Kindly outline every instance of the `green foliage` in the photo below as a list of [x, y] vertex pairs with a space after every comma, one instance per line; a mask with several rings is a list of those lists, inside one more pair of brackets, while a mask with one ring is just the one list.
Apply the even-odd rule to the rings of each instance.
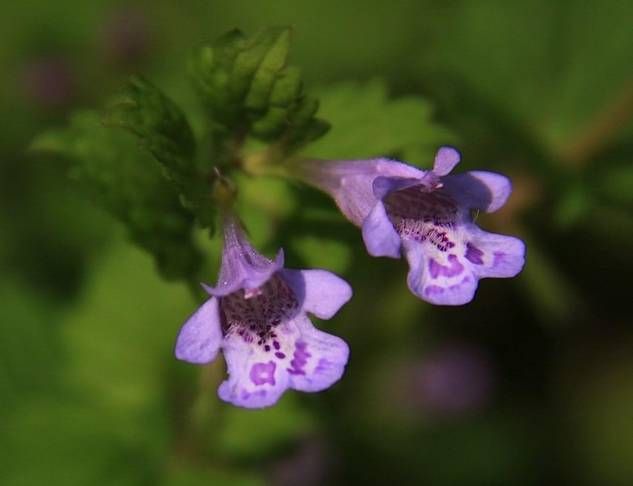
[[111, 101], [111, 105], [104, 120], [107, 125], [121, 126], [132, 132], [163, 166], [168, 177], [180, 184], [184, 184], [193, 176], [195, 169], [193, 162], [195, 151], [195, 140], [191, 129], [184, 114], [177, 105], [165, 95], [155, 86], [143, 78], [133, 77], [123, 91]]
[[604, 198], [613, 203], [622, 205], [626, 207], [633, 207], [633, 192], [631, 189], [633, 186], [633, 166], [629, 165], [616, 166], [612, 168], [602, 177], [598, 184], [598, 190]]
[[121, 426], [116, 415], [108, 415], [102, 407], [81, 399], [66, 390], [66, 396], [48, 397], [25, 404], [11, 416], [0, 439], [2, 476], [2, 484], [9, 486], [31, 486], [42, 484], [73, 486], [82, 486], [88, 484], [115, 484], [125, 486], [134, 486], [140, 484], [157, 484], [156, 457], [153, 450], [138, 436], [131, 440], [123, 440], [118, 433]]
[[343, 159], [358, 159], [382, 156], [398, 157], [411, 163], [428, 167], [438, 145], [454, 141], [455, 137], [446, 129], [439, 125], [431, 118], [432, 112], [431, 106], [425, 99], [418, 96], [407, 96], [394, 99], [389, 98], [386, 85], [383, 81], [375, 80], [365, 83], [343, 83], [322, 89], [320, 94], [322, 115], [332, 122], [333, 128], [325, 137], [310, 145], [306, 150], [311, 155], [322, 158]]
[[216, 139], [230, 135], [239, 142], [248, 135], [267, 142], [276, 142], [287, 151], [320, 137], [327, 131], [329, 124], [315, 117], [319, 104], [315, 99], [304, 94], [298, 69], [286, 66], [291, 32], [289, 28], [269, 28], [250, 38], [246, 38], [239, 30], [233, 30], [222, 36], [214, 44], [199, 48], [192, 54], [189, 65], [192, 81], [207, 111], [212, 129]]
[[163, 168], [163, 172], [175, 185], [182, 198], [182, 203], [195, 213], [202, 226], [212, 226], [214, 205], [210, 195], [209, 176], [197, 168], [195, 158], [196, 144], [192, 130], [182, 110], [155, 86], [145, 79], [133, 76], [124, 90], [112, 99], [103, 120], [107, 126], [118, 126], [126, 129], [136, 136], [144, 148], [150, 152]]
[[[630, 2], [610, 1], [607, 8], [597, 0], [553, 2], [546, 0], [512, 3], [501, 0], [482, 2], [461, 2], [458, 8], [446, 9], [441, 17], [436, 19], [435, 32], [426, 54], [415, 57], [420, 74], [437, 73], [439, 77], [436, 83], [439, 90], [447, 89], [462, 110], [469, 90], [489, 109], [498, 110], [507, 115], [506, 124], [516, 122], [543, 146], [556, 150], [563, 148], [589, 124], [594, 116], [622, 96], [623, 90], [630, 90], [631, 74], [630, 52], [633, 48], [633, 38], [628, 31], [633, 8]], [[483, 121], [480, 113], [478, 121], [480, 128]]]
[[94, 268], [81, 300], [67, 313], [62, 334], [68, 355], [64, 375], [65, 384], [74, 390], [80, 390], [82, 396], [106, 418], [117, 423], [111, 430], [118, 438], [131, 444], [142, 441], [145, 451], [161, 450], [167, 437], [166, 422], [167, 406], [163, 399], [165, 374], [172, 352], [174, 339], [180, 323], [186, 318], [194, 303], [184, 286], [165, 282], [155, 277], [149, 258], [142, 252], [119, 241], [113, 245], [98, 266]]
[[[146, 254], [118, 240], [90, 272], [85, 291], [72, 309], [62, 312], [42, 302], [37, 307], [31, 295], [0, 285], [0, 296], [5, 304], [8, 320], [0, 320], [0, 329], [7, 339], [2, 340], [0, 368], [0, 392], [3, 398], [0, 408], [0, 418], [4, 424], [0, 438], [2, 485], [25, 486], [44, 484], [78, 486], [89, 484], [113, 484], [128, 485], [169, 483], [162, 473], [162, 461], [172, 453], [169, 449], [168, 407], [164, 396], [167, 358], [170, 354], [178, 324], [191, 309], [192, 301], [186, 290], [158, 280]], [[212, 470], [207, 477], [215, 477]]]
[[0, 341], [0, 395], [2, 399], [0, 406], [0, 416], [6, 410], [23, 400], [38, 397], [54, 389], [59, 377], [59, 364], [63, 355], [59, 336], [54, 332], [60, 318], [54, 307], [44, 300], [35, 298], [26, 292], [24, 288], [2, 278], [0, 282], [0, 300], [3, 304], [3, 317], [0, 321], [0, 333], [4, 336]]
[[207, 486], [211, 485], [216, 486], [263, 486], [267, 483], [253, 474], [249, 474], [241, 470], [225, 470], [215, 469], [197, 470], [193, 468], [184, 468], [169, 471], [167, 476], [164, 481], [164, 486]]
[[70, 160], [70, 174], [80, 189], [84, 191], [98, 204], [125, 224], [133, 241], [154, 256], [159, 270], [166, 278], [192, 279], [201, 263], [201, 255], [192, 242], [193, 216], [181, 206], [176, 191], [161, 175], [155, 163], [139, 150], [126, 135], [101, 126], [99, 115], [93, 112], [76, 112], [67, 128], [44, 133], [33, 142], [31, 148], [35, 151], [42, 151], [57, 154]]
[[589, 355], [580, 363], [567, 363], [567, 367], [571, 366], [579, 368], [577, 374], [566, 370], [574, 380], [562, 386], [558, 393], [565, 408], [563, 414], [566, 428], [569, 432], [573, 451], [579, 456], [578, 467], [574, 475], [584, 478], [588, 484], [597, 483], [613, 485], [627, 485], [633, 483], [633, 423], [630, 412], [633, 405], [633, 363], [630, 356], [631, 341], [614, 343], [608, 350], [592, 348]]
[[215, 449], [232, 458], [257, 459], [266, 456], [267, 452], [285, 446], [314, 429], [315, 425], [314, 419], [309, 412], [301, 407], [296, 395], [291, 393], [286, 396], [274, 407], [257, 411], [246, 411], [235, 408], [229, 408], [223, 416], [223, 423], [219, 435], [214, 438]]

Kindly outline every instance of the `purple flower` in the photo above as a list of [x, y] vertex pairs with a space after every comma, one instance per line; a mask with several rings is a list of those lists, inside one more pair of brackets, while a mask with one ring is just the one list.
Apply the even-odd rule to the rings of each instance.
[[432, 171], [424, 171], [402, 163], [385, 159], [327, 162], [303, 168], [302, 178], [330, 194], [346, 217], [362, 229], [363, 239], [370, 255], [399, 258], [403, 252], [410, 266], [407, 281], [410, 290], [422, 299], [435, 304], [458, 305], [467, 303], [472, 300], [479, 279], [486, 277], [513, 277], [521, 271], [524, 263], [525, 245], [517, 238], [485, 232], [474, 224], [473, 210], [492, 212], [502, 207], [511, 192], [511, 184], [507, 178], [499, 174], [482, 171], [473, 171], [456, 175], [448, 175], [460, 159], [459, 153], [451, 147], [443, 147], [438, 150]]
[[184, 324], [177, 339], [175, 354], [178, 359], [199, 364], [208, 363], [214, 359], [221, 348], [227, 363], [229, 378], [220, 385], [218, 392], [221, 399], [242, 407], [259, 408], [273, 405], [287, 388], [309, 392], [324, 390], [340, 379], [348, 359], [348, 345], [339, 338], [315, 329], [307, 315], [308, 312], [322, 319], [330, 319], [352, 296], [351, 288], [344, 280], [329, 272], [321, 270], [292, 270], [283, 268], [283, 251], [272, 261], [257, 253], [248, 242], [238, 224], [233, 220], [227, 220], [224, 230], [225, 243], [218, 283], [216, 287], [204, 286], [211, 297]]

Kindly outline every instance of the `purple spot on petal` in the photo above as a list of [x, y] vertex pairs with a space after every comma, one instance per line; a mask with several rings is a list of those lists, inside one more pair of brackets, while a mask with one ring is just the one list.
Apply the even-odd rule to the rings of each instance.
[[283, 359], [287, 356], [284, 353], [280, 352], [276, 352], [275, 355], [278, 359]]
[[295, 346], [295, 350], [294, 352], [292, 361], [290, 363], [291, 367], [286, 370], [291, 374], [296, 375], [305, 375], [305, 371], [304, 368], [307, 363], [307, 359], [312, 355], [307, 351], [307, 343], [300, 341], [298, 341]]
[[457, 255], [451, 254], [448, 258], [450, 263], [450, 267], [445, 267], [443, 272], [446, 277], [452, 277], [458, 275], [462, 272], [464, 268], [458, 260]]
[[478, 248], [473, 245], [469, 242], [466, 246], [465, 258], [474, 264], [481, 265], [483, 264], [483, 252]]
[[272, 360], [267, 363], [257, 363], [252, 366], [250, 372], [250, 379], [254, 384], [259, 386], [265, 384], [275, 385], [275, 380], [274, 376], [276, 365]]
[[425, 286], [424, 293], [428, 296], [440, 294], [444, 293], [444, 288], [441, 287], [436, 285], [430, 285], [426, 287]]
[[331, 368], [334, 363], [332, 361], [328, 360], [325, 358], [321, 358], [318, 363], [314, 371], [316, 373], [320, 373], [327, 370]]
[[470, 277], [466, 276], [458, 284], [454, 284], [447, 288], [450, 289], [448, 290], [454, 291], [459, 289], [462, 285], [467, 283], [470, 282]]
[[450, 266], [441, 265], [431, 258], [429, 261], [429, 271], [433, 279], [434, 279], [442, 275], [446, 277], [453, 277], [460, 274], [463, 270], [463, 266], [458, 260], [457, 256], [453, 254], [448, 256], [449, 263], [450, 261]]
[[440, 275], [441, 265], [436, 262], [433, 258], [429, 258], [429, 271], [432, 278], [435, 279]]
[[503, 261], [506, 254], [502, 252], [495, 252], [494, 254], [493, 267], [496, 266]]

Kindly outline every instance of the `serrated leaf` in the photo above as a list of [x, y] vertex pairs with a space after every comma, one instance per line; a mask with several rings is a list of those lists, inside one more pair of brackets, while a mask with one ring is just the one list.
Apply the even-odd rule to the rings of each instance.
[[278, 106], [285, 107], [291, 105], [294, 100], [298, 99], [301, 93], [302, 87], [301, 73], [299, 69], [294, 67], [288, 67], [283, 72], [279, 73], [271, 93], [270, 102], [271, 106]]
[[307, 96], [300, 99], [289, 116], [289, 126], [285, 135], [288, 145], [292, 147], [297, 147], [316, 139], [325, 134], [330, 129], [330, 124], [326, 121], [314, 118], [319, 108], [319, 100]]
[[272, 29], [267, 32], [267, 36], [272, 38], [273, 42], [267, 47], [266, 52], [259, 63], [254, 73], [245, 102], [246, 108], [258, 111], [264, 110], [268, 104], [271, 92], [274, 84], [280, 72], [285, 66], [288, 54], [290, 42], [290, 30], [286, 28], [282, 29]]
[[271, 28], [260, 33], [250, 39], [245, 39], [241, 32], [234, 30], [224, 35], [211, 45], [194, 50], [190, 60], [190, 72], [194, 86], [198, 91], [214, 122], [226, 128], [230, 128], [246, 122], [250, 111], [262, 111], [265, 107], [265, 100], [277, 73], [284, 67], [289, 45], [289, 30], [285, 28]]
[[108, 125], [120, 126], [128, 130], [138, 137], [141, 142], [164, 167], [168, 176], [176, 181], [180, 182], [189, 177], [195, 170], [193, 159], [195, 151], [195, 140], [190, 126], [184, 114], [177, 105], [165, 95], [155, 86], [145, 79], [134, 77], [129, 82], [123, 92], [116, 96], [104, 118], [104, 122]]
[[366, 83], [344, 83], [330, 87], [321, 91], [320, 96], [321, 105], [320, 114], [331, 123], [333, 127], [327, 135], [309, 146], [309, 154], [317, 157], [338, 159], [347, 158], [367, 158], [381, 156], [391, 156], [403, 159], [408, 162], [428, 167], [437, 146], [455, 140], [448, 130], [432, 120], [432, 112], [430, 104], [423, 97], [411, 96], [389, 99], [385, 84], [381, 81], [376, 80]]
[[315, 98], [309, 97], [303, 97], [297, 104], [290, 116], [291, 123], [295, 125], [300, 126], [307, 124], [314, 116], [318, 110], [319, 106], [319, 102]]
[[[193, 82], [206, 108], [216, 139], [222, 140], [232, 136], [241, 138], [249, 136], [268, 142], [278, 142], [284, 151], [288, 151], [321, 135], [326, 124], [322, 121], [314, 122], [319, 103], [303, 94], [300, 71], [286, 65], [290, 43], [290, 28], [278, 27], [268, 29], [246, 40], [238, 31], [230, 32], [211, 45], [195, 50], [190, 60], [190, 71]], [[230, 160], [219, 153], [217, 160]], [[222, 147], [222, 143], [216, 141], [216, 146]]]
[[287, 127], [288, 109], [279, 107], [271, 106], [265, 115], [261, 118], [253, 123], [252, 128], [252, 134], [257, 137], [265, 139], [269, 138], [273, 138], [282, 132]]
[[76, 112], [66, 129], [45, 133], [33, 141], [31, 149], [51, 152], [69, 158], [72, 163], [69, 173], [77, 183], [77, 187], [85, 192], [98, 204], [124, 223], [134, 241], [153, 255], [162, 274], [167, 278], [191, 278], [200, 265], [201, 256], [192, 241], [193, 215], [182, 207], [175, 188], [160, 173], [160, 169], [148, 155], [138, 148], [132, 139], [125, 134], [102, 126], [99, 115], [93, 112]]

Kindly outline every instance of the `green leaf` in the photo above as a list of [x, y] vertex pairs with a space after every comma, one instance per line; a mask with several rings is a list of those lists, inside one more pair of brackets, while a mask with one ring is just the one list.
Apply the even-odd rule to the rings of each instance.
[[[139, 435], [152, 419], [163, 420], [165, 374], [158, 371], [173, 360], [172, 350], [178, 327], [195, 306], [185, 287], [167, 283], [155, 278], [150, 261], [144, 254], [119, 240], [89, 276], [89, 282], [82, 298], [66, 317], [64, 336], [68, 352], [66, 380], [69, 385], [82, 391], [82, 395], [114, 415], [119, 415], [121, 424], [120, 432], [127, 438], [133, 438], [136, 431]], [[145, 423], [135, 422], [139, 415], [145, 415]]]
[[[256, 37], [254, 44], [260, 48], [265, 48], [265, 54], [257, 64], [245, 101], [246, 108], [253, 110], [263, 110], [267, 107], [272, 90], [281, 70], [285, 67], [290, 41], [290, 30], [286, 28], [282, 29], [270, 29], [263, 34], [260, 42]], [[236, 67], [240, 67], [242, 63], [240, 57], [237, 57]]]
[[245, 43], [243, 34], [238, 30], [232, 30], [222, 36], [211, 46], [200, 47], [192, 52], [189, 61], [189, 71], [194, 87], [198, 92], [208, 111], [212, 113], [213, 122], [218, 126], [229, 125], [236, 119], [235, 106], [240, 100], [239, 90], [235, 88], [231, 89], [232, 81], [230, 74], [236, 57], [239, 51]]
[[[633, 2], [609, 2], [609, 9], [598, 0], [556, 2], [537, 0], [528, 3], [493, 0], [479, 3], [462, 2], [459, 8], [446, 9], [441, 17], [436, 18], [431, 26], [427, 52], [415, 57], [413, 68], [420, 78], [428, 81], [430, 73], [436, 75], [433, 81], [437, 88], [449, 90], [448, 97], [464, 98], [464, 89], [455, 90], [454, 78], [459, 80], [495, 110], [508, 115], [507, 123], [516, 124], [535, 138], [537, 144], [558, 152], [577, 139], [606, 108], [618, 102], [630, 87], [631, 71], [630, 54], [633, 48], [633, 31], [630, 27], [630, 20], [633, 15]], [[620, 122], [604, 135], [611, 136], [623, 129], [626, 125]], [[478, 124], [486, 123], [479, 117]]]
[[29, 293], [26, 288], [3, 278], [0, 282], [0, 300], [3, 304], [3, 317], [0, 321], [0, 333], [4, 336], [0, 343], [0, 395], [2, 399], [0, 406], [0, 418], [5, 410], [10, 409], [23, 400], [50, 392], [58, 382], [59, 369], [64, 357], [63, 351], [57, 331], [60, 317], [54, 306], [36, 294]]
[[89, 484], [114, 484], [125, 486], [153, 483], [153, 470], [160, 466], [154, 455], [148, 453], [147, 444], [140, 444], [136, 441], [121, 441], [116, 432], [121, 426], [115, 415], [106, 416], [95, 404], [89, 405], [70, 394], [60, 398], [47, 397], [30, 403], [18, 409], [3, 426], [3, 432], [0, 436], [0, 467], [2, 471], [2, 485], [7, 486], [27, 486], [43, 484], [74, 486], [81, 486]]
[[198, 91], [214, 122], [229, 130], [244, 122], [251, 111], [264, 111], [267, 99], [278, 72], [285, 66], [289, 45], [289, 28], [272, 28], [246, 40], [241, 32], [234, 30], [222, 36], [211, 46], [205, 46], [194, 51], [190, 60], [190, 72], [194, 86]]
[[271, 106], [284, 107], [291, 105], [294, 100], [300, 97], [303, 87], [301, 77], [301, 73], [299, 69], [295, 67], [289, 67], [278, 74], [277, 78], [272, 90], [270, 100]]
[[93, 112], [76, 112], [67, 128], [45, 133], [32, 142], [32, 150], [51, 152], [71, 159], [70, 175], [77, 183], [78, 188], [84, 191], [98, 204], [125, 224], [133, 241], [153, 255], [163, 276], [170, 278], [192, 279], [201, 262], [201, 255], [192, 241], [193, 215], [181, 205], [176, 190], [160, 173], [159, 168], [144, 151], [140, 150], [129, 135], [103, 127], [99, 115]]
[[155, 86], [145, 79], [134, 77], [129, 82], [126, 88], [113, 100], [104, 120], [107, 125], [121, 126], [136, 135], [143, 144], [163, 166], [168, 177], [182, 184], [195, 173], [194, 155], [195, 151], [195, 140], [189, 124], [184, 114], [177, 105], [166, 96]]
[[323, 90], [320, 94], [322, 115], [331, 122], [333, 128], [325, 137], [311, 144], [308, 151], [313, 156], [332, 159], [351, 158], [357, 159], [384, 156], [396, 157], [418, 165], [429, 166], [437, 146], [455, 140], [448, 131], [433, 120], [431, 106], [425, 99], [417, 96], [407, 96], [394, 99], [389, 98], [385, 84], [381, 81], [376, 80], [366, 83], [342, 83]]
[[[222, 140], [232, 137], [240, 142], [247, 135], [268, 142], [278, 142], [287, 152], [322, 135], [327, 129], [328, 124], [315, 118], [319, 103], [304, 95], [299, 69], [286, 66], [290, 43], [291, 31], [286, 26], [266, 29], [250, 38], [246, 38], [238, 31], [230, 31], [210, 46], [202, 47], [194, 51], [190, 59], [189, 68], [193, 84], [199, 94], [206, 109], [216, 140], [215, 146], [222, 151]], [[218, 160], [226, 160], [226, 156], [219, 154]]]

